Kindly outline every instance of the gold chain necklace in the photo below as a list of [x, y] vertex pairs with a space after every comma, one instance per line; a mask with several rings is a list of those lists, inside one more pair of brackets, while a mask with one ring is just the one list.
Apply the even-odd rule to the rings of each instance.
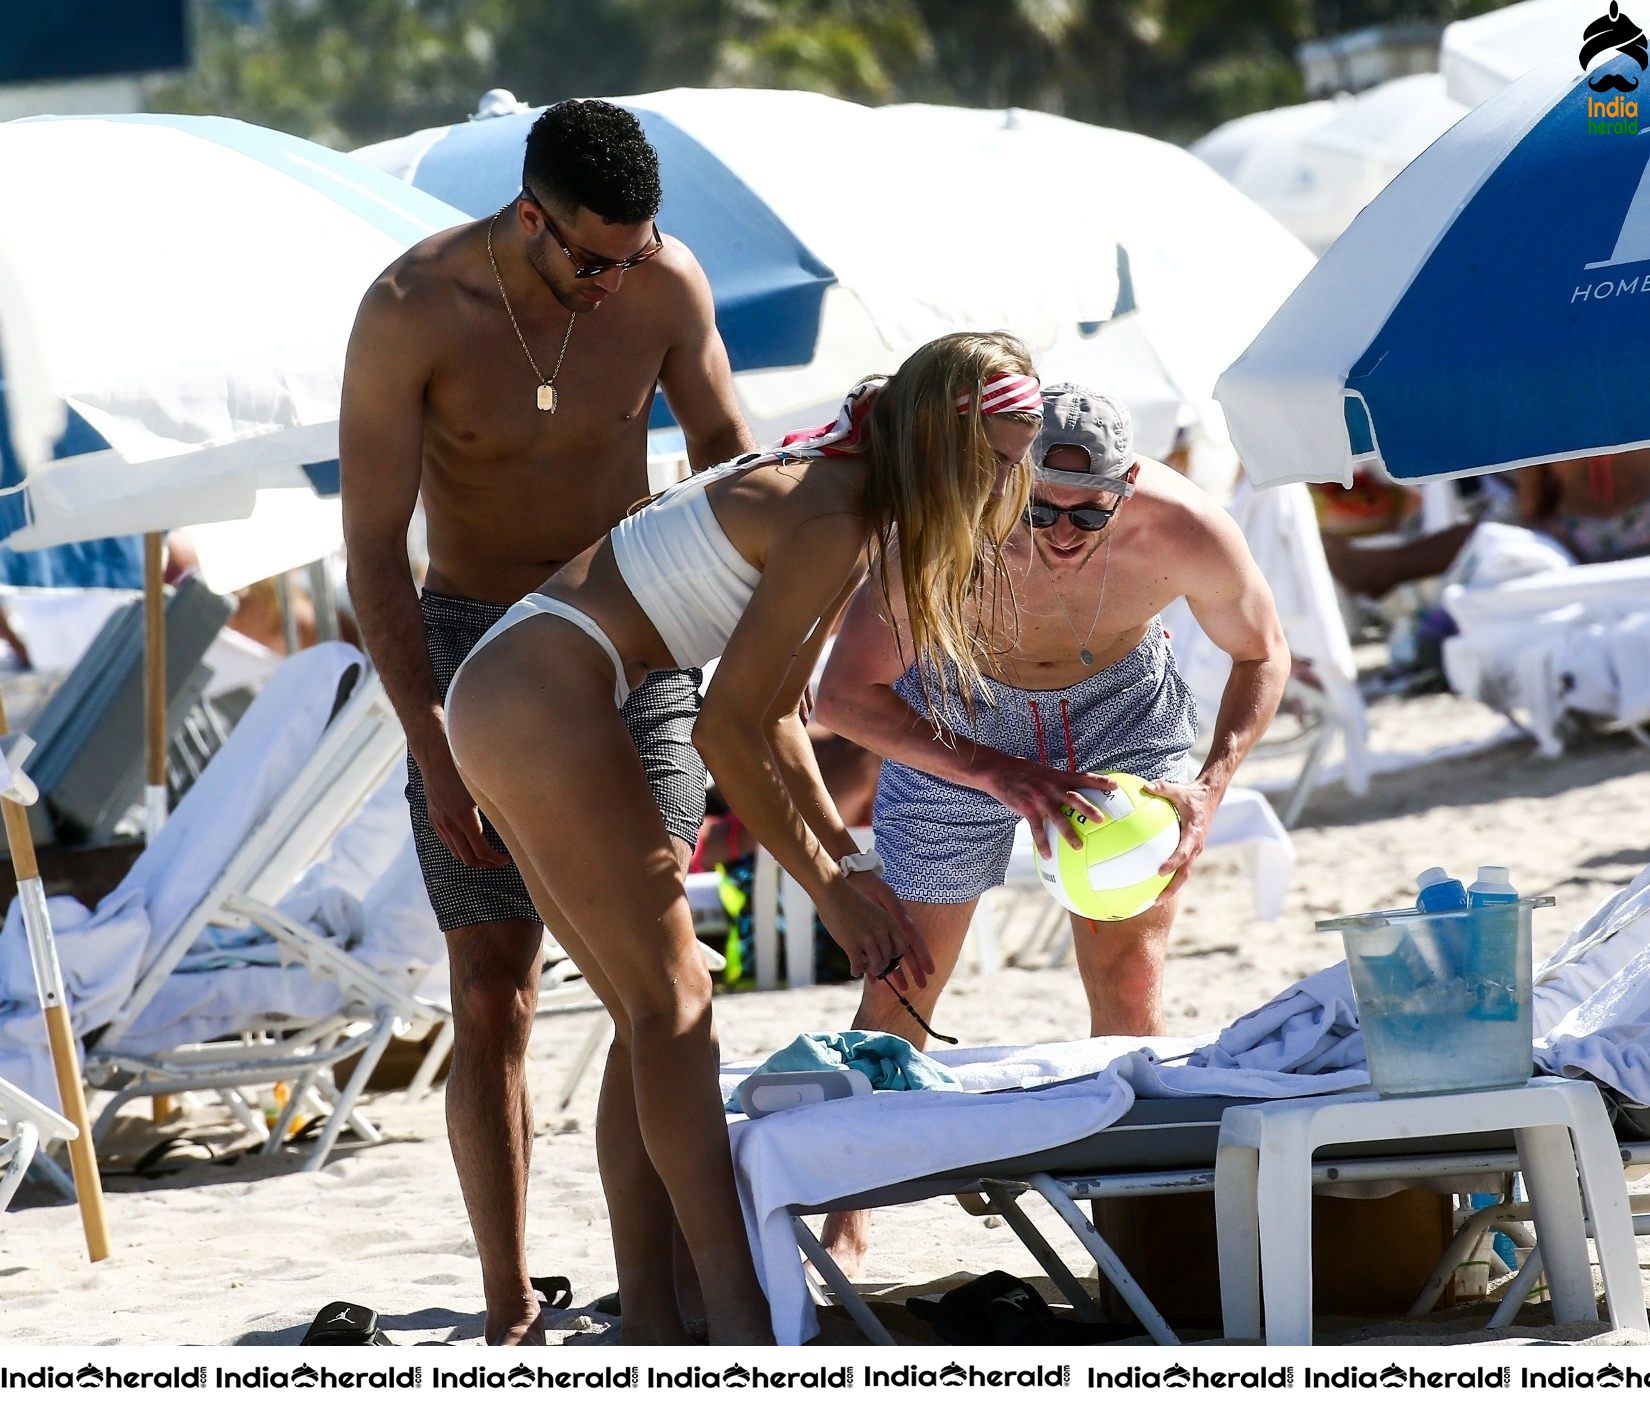
[[502, 208], [492, 218], [487, 228], [486, 245], [490, 265], [509, 319], [522, 348], [539, 383], [536, 390], [537, 409], [554, 414], [557, 408], [558, 396], [554, 383], [560, 371], [577, 315], [571, 312], [554, 370], [547, 379], [543, 376], [520, 328], [510, 303], [494, 257], [492, 239], [497, 220], [503, 212]]
[[1060, 614], [1079, 649], [1080, 662], [1086, 667], [1092, 667], [1095, 659], [1087, 646], [1097, 624], [1103, 605], [1109, 573], [1109, 564], [1111, 541], [1108, 537], [1103, 565], [1102, 581], [1095, 611], [1086, 635], [1079, 639], [1066, 609], [1064, 599], [1056, 584], [1053, 570], [1037, 550], [1034, 539], [1032, 543], [1032, 550], [1042, 564], [1049, 577], [1051, 589], [1055, 595]]

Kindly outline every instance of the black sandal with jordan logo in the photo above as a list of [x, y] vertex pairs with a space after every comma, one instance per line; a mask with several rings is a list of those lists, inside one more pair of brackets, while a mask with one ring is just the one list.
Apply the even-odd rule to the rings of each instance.
[[378, 1315], [374, 1310], [355, 1303], [336, 1301], [326, 1305], [317, 1315], [300, 1343], [304, 1346], [362, 1346], [367, 1345], [388, 1346], [394, 1344], [378, 1327]]

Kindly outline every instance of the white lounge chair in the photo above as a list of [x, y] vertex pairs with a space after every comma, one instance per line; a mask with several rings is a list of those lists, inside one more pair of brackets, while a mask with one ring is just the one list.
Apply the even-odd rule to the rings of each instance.
[[39, 1151], [48, 1151], [55, 1142], [73, 1140], [77, 1135], [76, 1127], [68, 1120], [4, 1080], [0, 1080], [0, 1213], [7, 1208]]
[[[234, 784], [250, 754], [293, 691], [324, 689], [336, 675], [339, 702], [247, 831], [209, 875], [197, 874], [194, 899], [168, 923], [156, 923], [130, 993], [88, 1046], [87, 1083], [113, 1091], [93, 1132], [99, 1136], [132, 1098], [215, 1089], [249, 1128], [263, 1132], [263, 1119], [238, 1090], [283, 1079], [296, 1085], [266, 1142], [265, 1152], [278, 1151], [293, 1118], [315, 1096], [330, 1109], [305, 1168], [319, 1169], [346, 1124], [370, 1142], [377, 1132], [353, 1108], [391, 1037], [450, 1019], [446, 1004], [417, 997], [415, 973], [384, 974], [277, 905], [398, 766], [406, 743], [381, 685], [354, 650], [334, 644], [307, 651], [284, 664], [127, 881], [144, 880], [139, 869], [189, 863], [189, 851], [173, 841], [182, 826], [198, 827], [223, 789], [213, 773]], [[201, 1037], [164, 1047], [155, 1038], [153, 1011], [189, 951], [213, 929], [254, 929], [277, 945], [282, 965], [302, 968], [304, 986], [323, 986], [325, 1013], [295, 1018], [277, 989], [249, 1009], [207, 1013], [195, 1022]], [[361, 1055], [342, 1090], [332, 1080], [332, 1067], [355, 1054]], [[253, 974], [272, 981], [278, 973], [264, 969]]]
[[1639, 740], [1650, 745], [1650, 557], [1552, 570], [1486, 587], [1447, 587], [1441, 602], [1462, 631], [1443, 643], [1444, 671], [1452, 689], [1503, 713], [1534, 737], [1542, 754], [1555, 757], [1564, 750], [1564, 719], [1569, 713], [1630, 729]]
[[[1223, 1123], [1259, 1109], [1345, 1103], [1344, 1096], [1268, 1102], [1225, 1098], [1141, 1098], [1111, 1126], [1065, 1145], [861, 1191], [827, 1201], [786, 1206], [798, 1248], [872, 1343], [891, 1344], [893, 1340], [851, 1282], [844, 1277], [801, 1217], [841, 1210], [882, 1208], [955, 1195], [972, 1213], [997, 1215], [1012, 1229], [1083, 1321], [1100, 1321], [1100, 1306], [1017, 1201], [1028, 1193], [1041, 1198], [1069, 1228], [1097, 1270], [1117, 1291], [1155, 1342], [1174, 1345], [1178, 1338], [1083, 1207], [1107, 1199], [1217, 1192], [1217, 1150], [1229, 1142]], [[1508, 1182], [1524, 1163], [1511, 1131], [1400, 1141], [1361, 1140], [1323, 1147], [1310, 1157], [1310, 1184], [1319, 1191], [1379, 1183], [1457, 1184], [1475, 1190], [1491, 1175]], [[1455, 1271], [1489, 1232], [1509, 1231], [1527, 1248], [1533, 1241], [1521, 1229], [1535, 1214], [1531, 1204], [1506, 1197], [1487, 1209], [1459, 1211], [1456, 1234], [1408, 1314], [1419, 1316], [1433, 1309]], [[1252, 1296], [1228, 1288], [1248, 1273], [1246, 1262], [1221, 1263], [1232, 1334], [1256, 1335]], [[1577, 1287], [1577, 1249], [1569, 1243], [1566, 1320], [1587, 1320], [1593, 1316], [1590, 1284]], [[1635, 1276], [1629, 1292], [1616, 1291], [1610, 1303], [1613, 1325], [1644, 1330], [1644, 1307]], [[1490, 1325], [1510, 1324], [1541, 1265], [1538, 1257], [1511, 1286]], [[1609, 1207], [1615, 1279], [1620, 1279], [1625, 1193]], [[1650, 1143], [1623, 1144], [1620, 1158], [1631, 1165], [1650, 1161]], [[1310, 1284], [1299, 1281], [1285, 1286], [1309, 1305]], [[874, 1165], [877, 1145], [869, 1141], [858, 1146], [861, 1157]], [[1635, 1199], [1634, 1211], [1650, 1211]]]

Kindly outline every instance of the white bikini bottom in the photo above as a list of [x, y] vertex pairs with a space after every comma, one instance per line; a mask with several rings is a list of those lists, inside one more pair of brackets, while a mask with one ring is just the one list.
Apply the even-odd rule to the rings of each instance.
[[453, 683], [455, 688], [464, 667], [493, 640], [520, 622], [537, 615], [546, 614], [561, 618], [576, 626], [600, 646], [613, 666], [615, 675], [614, 694], [615, 707], [622, 708], [631, 691], [626, 680], [625, 668], [613, 643], [599, 624], [587, 614], [564, 601], [538, 593], [531, 593], [516, 603], [486, 631], [454, 674]]

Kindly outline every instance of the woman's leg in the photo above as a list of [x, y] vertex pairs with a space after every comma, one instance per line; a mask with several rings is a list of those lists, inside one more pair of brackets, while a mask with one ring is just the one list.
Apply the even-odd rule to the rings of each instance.
[[[629, 1027], [621, 1002], [582, 935], [551, 898], [529, 863], [522, 872], [542, 917], [615, 1021], [615, 1036], [604, 1067], [596, 1124], [598, 1167], [608, 1205], [623, 1315], [623, 1333], [626, 1344], [687, 1344], [691, 1339], [680, 1314], [672, 1273], [672, 1245], [678, 1231], [668, 1193], [646, 1153], [635, 1108]], [[513, 854], [527, 852], [496, 813], [492, 820]]]
[[[936, 1004], [957, 964], [978, 902], [977, 898], [949, 905], [910, 901], [905, 905], [934, 961], [935, 969], [925, 988], [906, 991], [906, 999], [929, 1022]], [[861, 999], [851, 1027], [860, 1030], [888, 1031], [907, 1039], [918, 1049], [926, 1048], [928, 1036], [893, 995], [887, 983], [868, 977], [863, 981]], [[871, 1211], [837, 1211], [826, 1216], [821, 1234], [822, 1244], [850, 1280], [857, 1279], [870, 1248]]]
[[752, 1263], [737, 1197], [717, 1081], [718, 1061], [710, 1010], [710, 986], [669, 840], [633, 745], [612, 703], [610, 687], [590, 642], [558, 620], [520, 625], [468, 664], [449, 715], [456, 757], [482, 808], [514, 837], [513, 854], [574, 931], [616, 1001], [615, 1016], [628, 1024], [636, 1116], [648, 1157], [664, 1184], [700, 1276], [712, 1341], [770, 1340], [767, 1308]]

